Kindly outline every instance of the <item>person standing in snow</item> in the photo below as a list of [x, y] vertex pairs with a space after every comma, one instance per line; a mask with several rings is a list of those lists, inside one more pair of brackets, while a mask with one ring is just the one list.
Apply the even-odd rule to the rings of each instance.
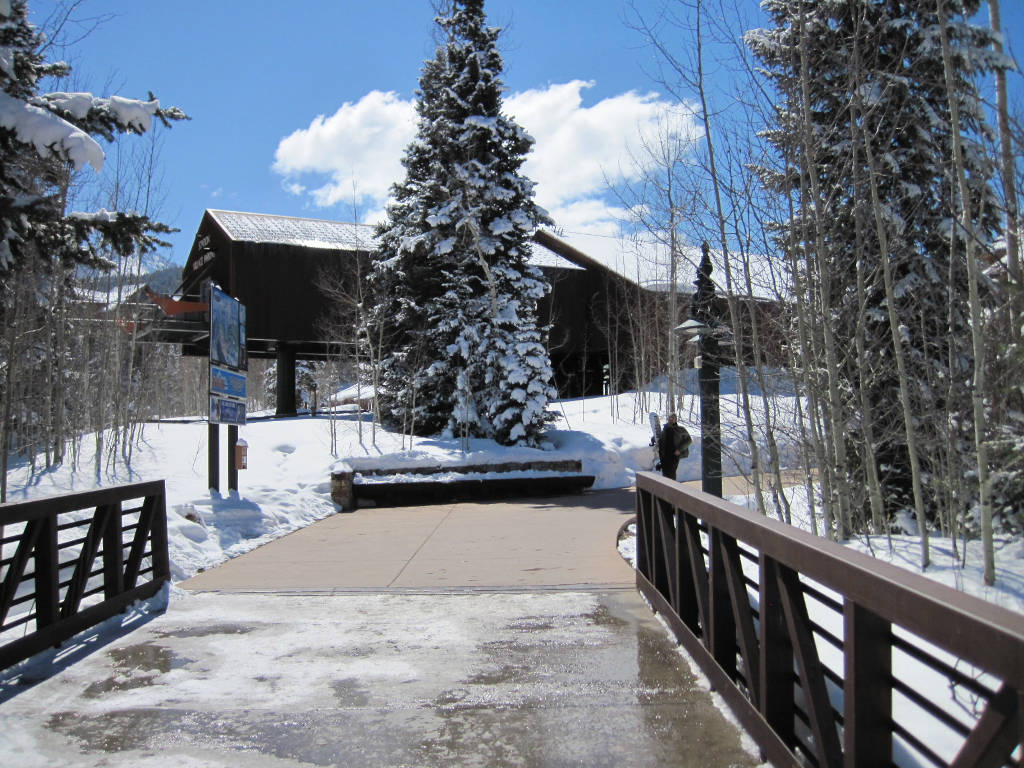
[[658, 441], [658, 449], [662, 474], [669, 479], [675, 480], [678, 464], [681, 458], [687, 457], [692, 439], [687, 430], [677, 423], [677, 417], [675, 413], [670, 413]]

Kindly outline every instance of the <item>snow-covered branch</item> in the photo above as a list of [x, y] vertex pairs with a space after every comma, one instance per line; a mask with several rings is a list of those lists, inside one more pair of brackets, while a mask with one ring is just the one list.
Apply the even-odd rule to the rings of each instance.
[[102, 169], [105, 156], [99, 144], [87, 133], [61, 117], [43, 108], [12, 97], [0, 90], [0, 126], [13, 132], [19, 142], [32, 147], [44, 159], [55, 157], [69, 163], [77, 170], [89, 164], [98, 172]]

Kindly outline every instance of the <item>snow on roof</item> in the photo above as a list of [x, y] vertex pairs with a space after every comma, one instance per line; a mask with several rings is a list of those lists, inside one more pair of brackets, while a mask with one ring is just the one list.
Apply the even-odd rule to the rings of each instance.
[[530, 264], [537, 267], [567, 269], [583, 271], [584, 268], [571, 262], [540, 244], [535, 242], [532, 245], [532, 251], [529, 260]]
[[76, 288], [76, 296], [78, 300], [87, 304], [93, 304], [107, 310], [111, 310], [122, 304], [133, 302], [145, 286], [144, 282], [123, 284], [119, 287], [114, 284], [108, 288], [101, 287], [91, 288]]
[[277, 215], [209, 209], [209, 213], [231, 238], [237, 241], [284, 244], [315, 248], [346, 250], [373, 250], [376, 245], [373, 226], [327, 220], [292, 217]]
[[[339, 250], [374, 250], [377, 245], [374, 226], [318, 219], [303, 218], [266, 214], [208, 209], [208, 213], [234, 241], [270, 243]], [[529, 263], [535, 266], [578, 270], [582, 268], [534, 242]]]
[[[626, 279], [651, 291], [668, 291], [670, 286], [668, 246], [649, 238], [633, 238], [577, 232], [559, 232], [559, 239]], [[749, 256], [750, 286], [745, 285], [743, 258], [734, 252], [730, 259], [733, 294], [774, 300], [785, 294], [779, 269], [764, 256], [756, 255]], [[676, 289], [688, 293], [693, 292], [701, 255], [700, 247], [684, 245], [678, 251]], [[718, 293], [727, 295], [724, 261], [719, 250], [712, 249], [711, 254], [713, 265], [712, 279]]]

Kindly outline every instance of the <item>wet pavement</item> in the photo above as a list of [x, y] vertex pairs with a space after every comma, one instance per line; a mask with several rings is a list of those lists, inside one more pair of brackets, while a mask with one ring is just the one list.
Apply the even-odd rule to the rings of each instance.
[[758, 762], [741, 747], [739, 734], [718, 711], [656, 619], [634, 593], [624, 590], [599, 592], [475, 592], [440, 594], [199, 594], [174, 602], [170, 611], [0, 705], [0, 740], [5, 764], [23, 766], [229, 766], [244, 762], [254, 766], [745, 766]]
[[[85, 641], [85, 652], [48, 678], [44, 664], [0, 680], [0, 762], [6, 765], [41, 766], [290, 766], [748, 766], [758, 764], [750, 743], [721, 713], [664, 628], [628, 582], [608, 578], [602, 553], [579, 551], [579, 556], [606, 579], [599, 586], [450, 584], [451, 572], [441, 574], [446, 583], [388, 586], [242, 587], [242, 591], [174, 591], [167, 613], [136, 617], [132, 632], [105, 629]], [[413, 552], [443, 549], [437, 524]], [[559, 547], [540, 546], [539, 559], [567, 556]], [[502, 507], [502, 528], [516, 529], [510, 508]], [[525, 509], [521, 527], [532, 525], [535, 510]], [[392, 567], [406, 574], [414, 557]], [[615, 554], [613, 538], [602, 545]]]

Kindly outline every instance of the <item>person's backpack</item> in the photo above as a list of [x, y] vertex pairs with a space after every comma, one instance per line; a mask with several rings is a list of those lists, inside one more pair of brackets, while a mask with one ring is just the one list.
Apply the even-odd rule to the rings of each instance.
[[690, 445], [692, 444], [692, 439], [688, 431], [685, 427], [678, 427], [682, 430], [685, 438], [684, 443], [680, 450], [680, 459], [687, 458], [689, 454]]

